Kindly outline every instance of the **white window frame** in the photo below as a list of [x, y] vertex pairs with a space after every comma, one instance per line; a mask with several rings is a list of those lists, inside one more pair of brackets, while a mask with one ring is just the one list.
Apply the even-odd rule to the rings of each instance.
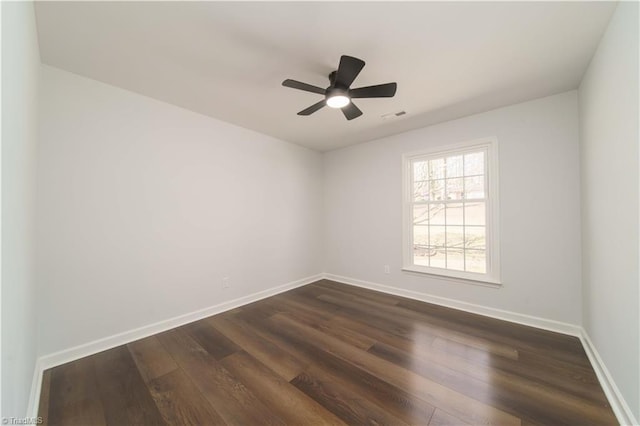
[[[501, 286], [500, 269], [499, 224], [498, 169], [498, 141], [494, 136], [461, 143], [435, 147], [418, 152], [407, 153], [402, 156], [402, 167], [403, 177], [402, 182], [403, 206], [403, 271], [430, 275], [453, 280], [492, 286]], [[484, 150], [486, 154], [485, 159], [486, 241], [486, 252], [487, 268], [486, 274], [438, 268], [414, 264], [413, 249], [413, 201], [412, 162], [416, 160], [423, 160], [437, 158], [480, 150]]]

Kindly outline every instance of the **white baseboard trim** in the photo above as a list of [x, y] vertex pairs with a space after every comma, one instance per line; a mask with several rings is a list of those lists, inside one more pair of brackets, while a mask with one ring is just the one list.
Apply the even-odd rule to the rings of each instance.
[[580, 337], [582, 344], [607, 398], [620, 424], [625, 426], [638, 425], [640, 424], [633, 414], [626, 401], [619, 390], [607, 368], [599, 354], [585, 329], [582, 328]]
[[484, 306], [442, 297], [420, 292], [393, 287], [343, 276], [326, 273], [322, 276], [326, 279], [399, 296], [434, 304], [498, 319], [520, 324], [573, 336], [578, 337], [582, 336], [582, 329], [580, 326], [548, 319], [518, 313]]
[[44, 369], [42, 366], [41, 358], [37, 358], [35, 365], [31, 388], [28, 404], [27, 411], [27, 417], [36, 417], [38, 414], [39, 402], [41, 391], [42, 381]]
[[43, 356], [37, 359], [28, 407], [27, 417], [37, 417], [43, 374], [44, 370], [137, 340], [159, 333], [214, 315], [305, 285], [323, 279], [323, 274], [317, 274], [245, 296], [196, 311], [103, 338], [67, 349]]

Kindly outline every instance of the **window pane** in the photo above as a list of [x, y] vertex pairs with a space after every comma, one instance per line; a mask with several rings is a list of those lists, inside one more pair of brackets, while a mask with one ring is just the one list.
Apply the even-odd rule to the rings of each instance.
[[431, 267], [440, 268], [446, 268], [446, 253], [444, 249], [438, 249], [434, 255], [429, 257], [430, 265]]
[[458, 200], [462, 199], [463, 191], [464, 193], [463, 186], [463, 178], [455, 178], [451, 179], [446, 179], [446, 200]]
[[483, 250], [465, 250], [466, 271], [480, 273], [486, 273], [486, 252]]
[[429, 243], [432, 249], [433, 248], [439, 249], [445, 246], [446, 237], [445, 226], [430, 226], [430, 238]]
[[445, 204], [429, 204], [429, 219], [431, 225], [445, 225]]
[[430, 199], [435, 201], [440, 200], [445, 200], [445, 180], [441, 179], [439, 180], [434, 180], [428, 181], [429, 189]]
[[413, 181], [423, 181], [428, 179], [428, 161], [417, 161], [413, 163]]
[[419, 265], [425, 266], [429, 266], [430, 261], [430, 257], [434, 256], [437, 252], [437, 250], [427, 245], [418, 244], [414, 244], [414, 248], [413, 252], [414, 256], [414, 264]]
[[446, 229], [447, 234], [446, 237], [446, 246], [450, 248], [458, 248], [462, 249], [464, 244], [464, 227], [460, 226], [447, 226]]
[[465, 176], [480, 175], [484, 174], [484, 152], [474, 153], [464, 155], [464, 172]]
[[456, 156], [446, 157], [446, 170], [448, 178], [455, 177], [459, 177], [463, 175], [463, 157], [460, 155]]
[[429, 266], [429, 261], [428, 257], [429, 251], [429, 226], [422, 226], [418, 225], [413, 227], [413, 264], [418, 265]]
[[430, 179], [441, 179], [445, 178], [445, 164], [444, 159], [440, 159], [430, 160], [429, 163], [429, 173]]
[[428, 245], [429, 241], [428, 233], [429, 231], [427, 226], [424, 226], [418, 225], [413, 227], [414, 246], [417, 245]]
[[473, 249], [486, 249], [486, 231], [485, 227], [479, 226], [467, 226], [465, 229], [465, 247]]
[[429, 266], [429, 257], [424, 255], [417, 251], [415, 251], [414, 254], [414, 265], [427, 266]]
[[429, 196], [428, 181], [417, 181], [419, 182], [414, 182], [413, 187], [413, 201], [429, 201]]
[[428, 224], [428, 205], [413, 205], [413, 224], [416, 225], [422, 224], [423, 226]]
[[447, 225], [464, 225], [463, 219], [464, 205], [461, 203], [453, 203], [447, 204], [446, 211], [446, 221]]
[[485, 202], [466, 202], [465, 205], [465, 225], [485, 225]]
[[448, 248], [446, 253], [447, 257], [447, 267], [448, 269], [464, 271], [465, 267], [464, 262], [465, 261], [464, 256], [464, 251], [461, 249], [454, 249]]
[[474, 176], [476, 177], [464, 178], [464, 194], [466, 199], [476, 199], [485, 197], [484, 190], [484, 176]]

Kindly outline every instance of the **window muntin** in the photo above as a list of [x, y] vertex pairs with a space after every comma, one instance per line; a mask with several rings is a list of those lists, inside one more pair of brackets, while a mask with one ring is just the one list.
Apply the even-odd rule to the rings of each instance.
[[404, 164], [405, 174], [405, 232], [404, 269], [419, 272], [498, 283], [497, 243], [497, 212], [492, 208], [497, 200], [497, 173], [490, 173], [495, 166], [493, 155], [494, 141], [466, 144], [451, 150], [405, 156]]

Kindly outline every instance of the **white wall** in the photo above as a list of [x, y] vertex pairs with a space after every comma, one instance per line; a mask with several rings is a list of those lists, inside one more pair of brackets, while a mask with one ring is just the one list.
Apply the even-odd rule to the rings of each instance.
[[[325, 157], [325, 196], [326, 272], [394, 287], [579, 325], [581, 318], [580, 224], [578, 129], [577, 94], [573, 91], [417, 130], [328, 153]], [[430, 147], [476, 139], [496, 135], [499, 145], [501, 261], [503, 286], [498, 289], [440, 279], [401, 271], [402, 227], [401, 154]], [[385, 274], [382, 267], [386, 264], [391, 265], [391, 274]]]
[[36, 294], [35, 271], [35, 216], [37, 128], [38, 122], [37, 109], [40, 62], [33, 6], [30, 2], [2, 2], [2, 245], [1, 331], [2, 335], [1, 417], [23, 417], [27, 412], [27, 406], [37, 353]]
[[640, 338], [639, 217], [639, 110], [638, 59], [639, 39], [637, 2], [620, 2], [579, 89], [581, 129], [583, 278], [584, 286], [584, 326], [636, 418], [640, 420]]
[[[38, 192], [40, 205], [38, 218], [39, 278], [43, 285], [42, 304], [42, 354], [47, 354], [193, 311], [322, 272], [321, 214], [322, 157], [319, 153], [54, 68], [43, 66]], [[232, 288], [222, 289], [221, 277], [229, 276]]]

